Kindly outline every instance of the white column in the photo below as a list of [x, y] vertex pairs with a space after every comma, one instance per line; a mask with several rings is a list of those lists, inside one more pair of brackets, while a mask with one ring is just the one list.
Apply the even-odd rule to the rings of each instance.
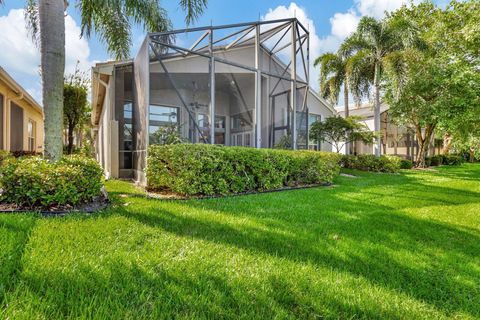
[[211, 144], [215, 144], [215, 61], [213, 49], [213, 29], [210, 29], [209, 40], [210, 63], [210, 71], [209, 69], [210, 75], [210, 136]]
[[256, 25], [255, 32], [256, 30], [255, 37], [255, 67], [256, 71], [255, 78], [255, 142], [256, 148], [260, 148], [262, 141], [261, 136], [262, 122], [261, 115], [262, 107], [261, 72], [261, 59], [260, 36], [260, 25]]
[[292, 78], [291, 85], [290, 96], [291, 100], [292, 112], [292, 147], [295, 151], [297, 148], [297, 124], [296, 122], [297, 118], [296, 93], [296, 86], [297, 88], [296, 75], [297, 71], [296, 70], [296, 39], [297, 41], [296, 32], [297, 25], [295, 20], [293, 20], [291, 30], [291, 80]]

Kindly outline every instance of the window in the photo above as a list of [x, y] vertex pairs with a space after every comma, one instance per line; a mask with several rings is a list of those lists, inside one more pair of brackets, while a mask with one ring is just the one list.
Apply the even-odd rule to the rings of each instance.
[[[309, 113], [308, 118], [308, 123], [309, 131], [312, 125], [312, 124], [318, 121], [321, 121], [321, 115], [318, 115]], [[309, 149], [312, 150], [319, 150], [321, 149], [321, 145], [320, 142], [316, 143], [311, 139], [309, 139]]]
[[156, 105], [150, 105], [149, 112], [149, 140], [150, 144], [157, 144], [159, 143], [157, 135], [155, 134], [160, 128], [165, 127], [170, 127], [174, 126], [179, 130], [179, 108], [175, 107], [171, 107]]
[[297, 122], [297, 148], [300, 149], [307, 149], [307, 136], [308, 132], [307, 128], [308, 122], [307, 124], [308, 119], [307, 112], [303, 112], [297, 111], [296, 124]]
[[248, 111], [243, 113], [238, 114], [231, 117], [231, 145], [236, 146], [241, 146], [250, 147], [254, 146], [253, 139], [253, 116], [252, 111]]
[[28, 121], [28, 125], [27, 129], [28, 133], [28, 150], [31, 151], [36, 151], [36, 122], [30, 119]]
[[226, 125], [226, 118], [223, 116], [215, 116], [215, 127], [214, 125], [215, 131], [215, 144], [218, 144], [225, 145], [226, 139], [225, 141]]
[[120, 133], [122, 137], [123, 144], [121, 145], [120, 156], [121, 161], [120, 166], [121, 169], [131, 169], [133, 166], [133, 160], [132, 156], [133, 146], [133, 105], [131, 101], [124, 101], [123, 108], [123, 128], [120, 129]]

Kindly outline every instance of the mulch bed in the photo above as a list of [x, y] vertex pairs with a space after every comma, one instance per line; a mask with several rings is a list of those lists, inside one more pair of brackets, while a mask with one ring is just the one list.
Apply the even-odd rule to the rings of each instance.
[[63, 206], [56, 206], [48, 208], [19, 206], [15, 204], [8, 203], [4, 203], [0, 202], [0, 214], [2, 213], [6, 214], [34, 212], [39, 213], [44, 216], [64, 216], [68, 214], [76, 213], [80, 213], [91, 214], [103, 209], [107, 208], [110, 202], [106, 194], [102, 194], [101, 196], [96, 197], [93, 201], [86, 203], [80, 204], [76, 206], [71, 206], [67, 205]]
[[284, 191], [293, 190], [297, 190], [313, 188], [320, 187], [334, 187], [334, 185], [329, 183], [324, 183], [322, 184], [318, 184], [306, 185], [287, 187], [277, 189], [260, 191], [252, 191], [232, 194], [222, 195], [210, 195], [212, 196], [201, 195], [187, 196], [167, 191], [157, 192], [145, 190], [147, 198], [162, 200], [192, 200], [205, 199], [224, 198], [240, 196], [250, 195], [279, 192]]

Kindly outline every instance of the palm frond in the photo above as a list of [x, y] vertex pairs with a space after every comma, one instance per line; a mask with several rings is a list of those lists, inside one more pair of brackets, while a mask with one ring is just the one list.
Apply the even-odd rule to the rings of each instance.
[[[146, 31], [151, 32], [160, 32], [167, 31], [173, 27], [166, 11], [161, 5], [160, 0], [81, 0], [77, 2], [77, 7], [81, 13], [81, 24], [82, 36], [90, 37], [93, 32], [97, 33], [102, 41], [106, 43], [108, 51], [118, 59], [123, 59], [129, 57], [129, 52], [132, 42], [132, 23], [139, 25]], [[206, 8], [207, 0], [179, 0], [180, 7], [185, 11], [187, 24], [190, 24], [202, 14]]]
[[186, 24], [189, 25], [197, 19], [204, 11], [206, 9], [208, 0], [180, 0], [180, 5], [185, 12], [186, 13], [185, 20]]
[[348, 83], [350, 90], [355, 102], [358, 104], [364, 97], [368, 97], [370, 92], [370, 88], [373, 82], [374, 78], [374, 72], [375, 60], [372, 54], [369, 50], [364, 49], [359, 51], [354, 55], [349, 58], [346, 65], [346, 70], [348, 78]]
[[314, 62], [315, 66], [320, 66], [320, 73], [319, 77], [320, 87], [320, 92], [323, 97], [328, 100], [333, 104], [337, 103], [342, 83], [345, 81], [345, 66], [341, 56], [334, 53], [328, 52], [318, 57]]
[[39, 23], [38, 0], [27, 0], [25, 7], [24, 14], [25, 22], [27, 31], [33, 42], [37, 46], [39, 46], [39, 36], [40, 30]]

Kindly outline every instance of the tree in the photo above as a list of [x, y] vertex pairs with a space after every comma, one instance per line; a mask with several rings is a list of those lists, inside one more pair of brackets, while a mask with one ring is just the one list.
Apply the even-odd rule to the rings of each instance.
[[[419, 151], [416, 161], [416, 167], [424, 167], [427, 147], [435, 130], [439, 128], [450, 135], [454, 132], [459, 132], [466, 129], [468, 123], [473, 123], [471, 117], [478, 113], [480, 102], [480, 83], [478, 55], [473, 51], [465, 56], [465, 48], [471, 47], [464, 36], [458, 36], [464, 27], [463, 22], [457, 25], [451, 23], [450, 7], [445, 12], [430, 3], [423, 3], [417, 6], [400, 9], [389, 17], [393, 21], [397, 19], [407, 19], [415, 23], [426, 46], [421, 50], [410, 49], [402, 50], [388, 56], [385, 62], [387, 76], [385, 85], [386, 93], [386, 98], [390, 106], [390, 113], [397, 121], [414, 126], [419, 146]], [[458, 40], [446, 40], [450, 36]]]
[[[320, 75], [319, 79], [320, 85], [320, 94], [332, 104], [337, 105], [342, 86], [343, 86], [344, 100], [344, 107], [345, 117], [349, 117], [349, 92], [347, 72], [347, 65], [348, 57], [339, 51], [337, 54], [329, 52], [323, 54], [316, 59], [314, 63], [315, 66], [320, 66]], [[346, 148], [349, 154], [349, 147], [347, 143]]]
[[318, 57], [314, 62], [314, 66], [320, 66], [320, 74], [319, 78], [320, 86], [320, 94], [332, 104], [337, 105], [342, 85], [344, 92], [345, 117], [349, 117], [349, 92], [347, 76], [347, 58], [338, 53], [327, 52]]
[[347, 144], [356, 141], [361, 141], [367, 144], [373, 143], [376, 136], [375, 132], [371, 132], [367, 126], [360, 122], [361, 118], [352, 116], [344, 118], [339, 116], [328, 117], [325, 121], [318, 121], [312, 124], [310, 131], [310, 138], [316, 142], [326, 142], [331, 144], [335, 148], [337, 153]]
[[[32, 33], [32, 37], [40, 43], [43, 103], [45, 118], [45, 127], [44, 156], [48, 159], [55, 161], [61, 157], [62, 153], [63, 82], [65, 65], [65, 25], [64, 20], [65, 10], [69, 5], [69, 1], [51, 0], [27, 0], [27, 7], [26, 11], [27, 25]], [[92, 32], [97, 33], [101, 41], [105, 43], [109, 52], [119, 59], [128, 58], [132, 35], [131, 27], [132, 23], [139, 24], [147, 31], [165, 31], [172, 26], [166, 12], [161, 6], [160, 0], [139, 0], [135, 1], [123, 0], [104, 1], [84, 0], [78, 0], [75, 7], [80, 11], [82, 36], [90, 37]], [[202, 13], [206, 6], [207, 0], [179, 0], [180, 7], [186, 12], [186, 23], [189, 24], [193, 21]]]
[[[411, 46], [419, 46], [414, 27], [406, 20], [402, 20], [398, 19], [394, 20], [383, 19], [378, 21], [370, 17], [362, 17], [355, 32], [342, 43], [340, 50], [345, 54], [351, 55], [352, 59], [350, 63], [351, 81], [356, 89], [351, 92], [357, 100], [361, 100], [362, 97], [369, 94], [370, 87], [373, 87], [374, 100], [374, 131], [380, 132], [380, 104], [381, 84], [386, 57], [390, 54]], [[375, 155], [380, 157], [381, 143], [380, 138], [377, 137], [375, 147]]]
[[63, 121], [68, 133], [68, 138], [67, 153], [71, 155], [73, 148], [74, 134], [78, 127], [85, 122], [86, 116], [89, 110], [87, 101], [88, 87], [89, 82], [85, 76], [77, 68], [74, 74], [65, 79], [63, 97], [64, 95], [64, 100], [63, 113], [64, 117]]

